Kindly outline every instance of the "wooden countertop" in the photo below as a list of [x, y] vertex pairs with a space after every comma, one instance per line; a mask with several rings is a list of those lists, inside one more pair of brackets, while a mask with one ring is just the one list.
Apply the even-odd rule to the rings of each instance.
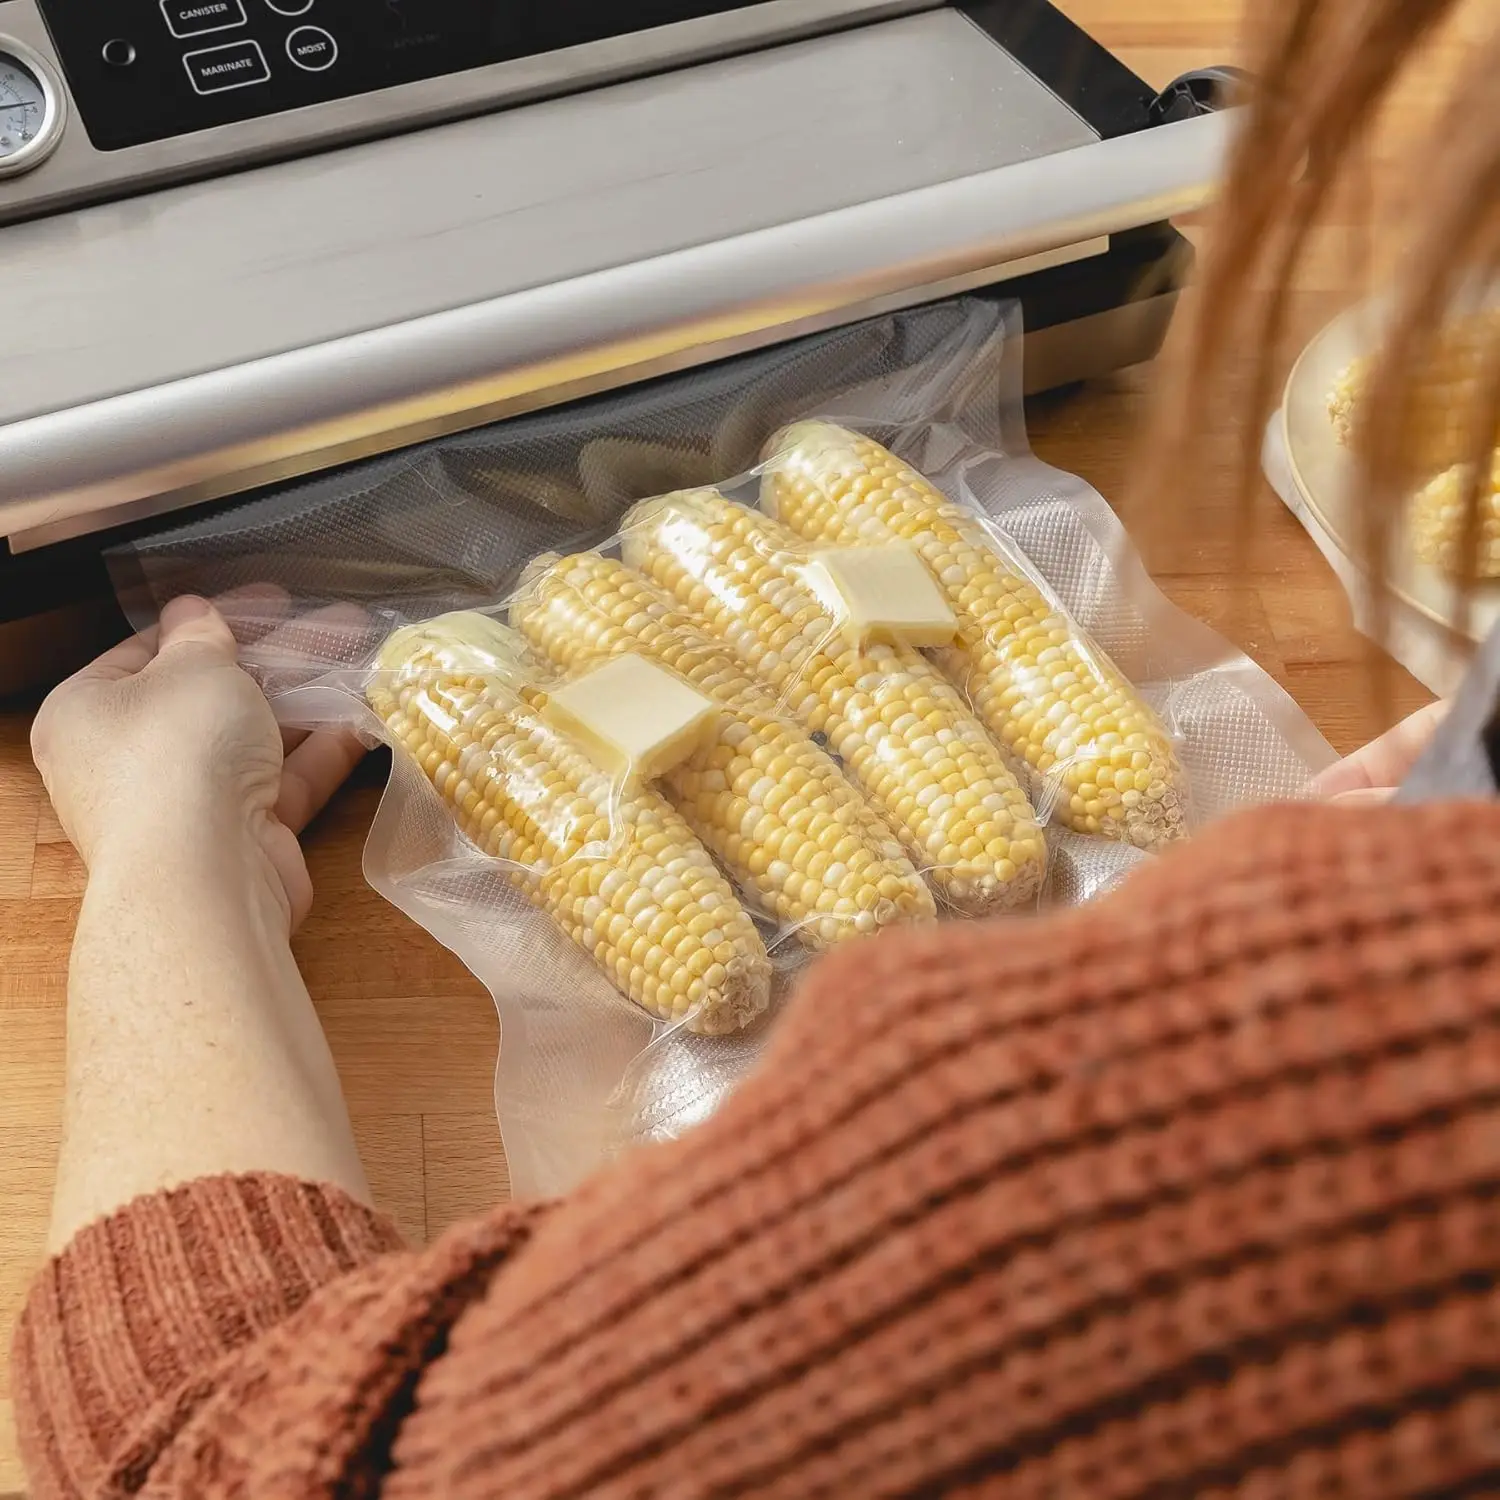
[[[505, 1194], [507, 1182], [493, 1112], [492, 1071], [498, 1032], [490, 998], [456, 960], [369, 890], [360, 875], [361, 847], [378, 797], [381, 766], [372, 762], [311, 831], [306, 842], [318, 902], [297, 943], [299, 959], [331, 1041], [376, 1196], [413, 1240], [420, 1241]], [[21, 1489], [5, 1355], [27, 1283], [39, 1263], [59, 1129], [66, 963], [83, 873], [48, 807], [26, 752], [30, 707], [0, 705], [0, 1500]], [[1256, 497], [1251, 555], [1237, 557], [1228, 458], [1203, 492], [1159, 497], [1158, 526], [1145, 515], [1124, 515], [1162, 588], [1180, 606], [1219, 630], [1282, 683], [1341, 752], [1375, 732], [1367, 656], [1350, 628], [1344, 595], [1306, 536], [1267, 490]], [[1161, 85], [1189, 67], [1234, 59], [1239, 0], [1066, 0], [1062, 7], [1145, 77]], [[1030, 415], [1034, 443], [1043, 457], [1090, 480], [1108, 499], [1119, 500], [1146, 410], [1152, 372], [1145, 369], [1036, 406]], [[1347, 295], [1350, 258], [1332, 229], [1316, 244], [1293, 297], [1293, 332], [1300, 344], [1332, 315]], [[1427, 698], [1417, 685], [1396, 674], [1394, 709], [1406, 712]]]

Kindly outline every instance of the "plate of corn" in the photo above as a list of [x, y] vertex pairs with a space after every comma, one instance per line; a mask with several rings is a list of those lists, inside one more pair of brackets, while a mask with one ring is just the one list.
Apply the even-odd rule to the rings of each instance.
[[[1464, 610], [1458, 578], [1462, 535], [1462, 496], [1470, 477], [1464, 424], [1486, 352], [1500, 342], [1500, 303], [1463, 313], [1447, 324], [1435, 344], [1430, 366], [1419, 373], [1414, 427], [1423, 482], [1408, 502], [1391, 564], [1391, 590], [1397, 600], [1435, 623], [1481, 641], [1500, 620], [1500, 433], [1488, 472], [1481, 475], [1478, 586]], [[1348, 310], [1319, 333], [1303, 352], [1289, 376], [1280, 417], [1292, 480], [1308, 510], [1346, 558], [1357, 559], [1366, 552], [1348, 447], [1368, 369], [1369, 353], [1379, 338], [1379, 314], [1365, 304]]]

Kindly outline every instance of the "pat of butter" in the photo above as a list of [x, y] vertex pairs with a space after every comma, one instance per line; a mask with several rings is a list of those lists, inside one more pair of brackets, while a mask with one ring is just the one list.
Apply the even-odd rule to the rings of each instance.
[[919, 556], [909, 546], [899, 544], [829, 549], [813, 554], [804, 576], [823, 606], [842, 627], [849, 643], [858, 646], [876, 642], [931, 648], [952, 643], [958, 624], [949, 602]]
[[601, 768], [615, 777], [632, 773], [647, 780], [665, 773], [714, 738], [718, 723], [717, 704], [676, 675], [638, 655], [616, 655], [548, 695], [547, 714], [559, 729], [574, 739]]

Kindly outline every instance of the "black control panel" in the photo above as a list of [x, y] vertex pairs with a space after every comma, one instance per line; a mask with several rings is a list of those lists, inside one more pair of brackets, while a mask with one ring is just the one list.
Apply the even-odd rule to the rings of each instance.
[[745, 7], [754, 0], [583, 0], [565, 5], [509, 0], [39, 0], [76, 104], [92, 143], [101, 150], [115, 150], [329, 101]]

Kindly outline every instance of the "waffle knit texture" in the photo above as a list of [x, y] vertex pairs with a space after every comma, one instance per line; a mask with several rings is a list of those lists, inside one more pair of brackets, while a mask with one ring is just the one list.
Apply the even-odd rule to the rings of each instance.
[[1500, 807], [1442, 805], [1377, 813], [1298, 807], [1234, 818], [1091, 907], [1041, 918], [883, 935], [822, 960], [785, 1016], [763, 1067], [715, 1118], [680, 1142], [641, 1150], [556, 1205], [500, 1208], [422, 1250], [404, 1250], [381, 1219], [334, 1190], [262, 1175], [201, 1181], [138, 1202], [85, 1231], [39, 1278], [16, 1339], [14, 1392], [36, 1495], [449, 1497], [1002, 1495], [1006, 1497], [1387, 1496], [1494, 1494], [1500, 1480]]

